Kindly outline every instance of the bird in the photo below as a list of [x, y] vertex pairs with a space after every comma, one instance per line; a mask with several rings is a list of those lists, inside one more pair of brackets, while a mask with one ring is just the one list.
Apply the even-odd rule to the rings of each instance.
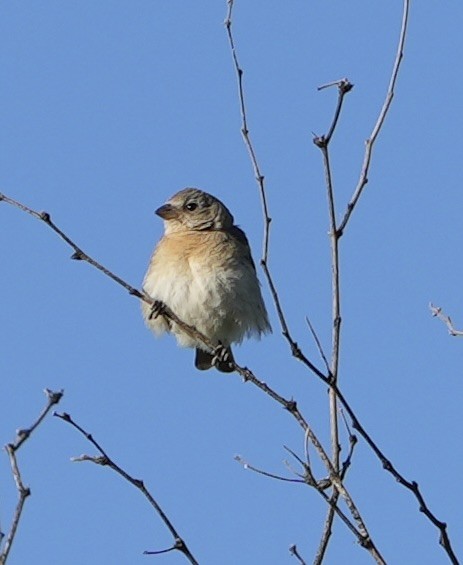
[[164, 234], [154, 249], [143, 283], [143, 290], [156, 304], [163, 303], [182, 321], [198, 330], [214, 345], [214, 351], [187, 332], [147, 302], [142, 300], [142, 312], [146, 324], [157, 336], [166, 332], [174, 335], [179, 346], [195, 348], [195, 367], [200, 370], [207, 370], [215, 366], [220, 372], [232, 372], [234, 361], [231, 345], [241, 343], [245, 337], [259, 337], [272, 332], [260, 287], [248, 240], [243, 230], [234, 224], [233, 216], [226, 206], [216, 197], [197, 188], [185, 188], [175, 194], [154, 212], [164, 220]]

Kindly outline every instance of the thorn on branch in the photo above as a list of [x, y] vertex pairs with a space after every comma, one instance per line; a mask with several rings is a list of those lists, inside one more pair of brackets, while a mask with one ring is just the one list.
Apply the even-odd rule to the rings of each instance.
[[299, 553], [295, 544], [294, 544], [289, 547], [289, 551], [291, 555], [292, 556], [296, 557], [301, 565], [306, 565], [306, 563]]
[[143, 298], [143, 296], [141, 292], [134, 288], [132, 288], [128, 291], [130, 295], [135, 296], [141, 299]]
[[392, 467], [392, 466], [391, 462], [387, 459], [386, 458], [383, 462], [383, 468], [388, 471], [391, 471]]
[[76, 251], [70, 256], [71, 260], [74, 260], [79, 261], [84, 260], [84, 254], [79, 250], [80, 251]]
[[290, 337], [287, 331], [283, 332], [282, 331], [283, 336], [288, 340], [290, 341], [291, 351], [292, 355], [296, 358], [298, 359], [302, 359], [302, 353], [299, 347], [297, 342], [293, 341]]
[[296, 412], [297, 408], [297, 402], [294, 400], [290, 400], [286, 402], [285, 409], [289, 411], [290, 412]]
[[174, 548], [177, 550], [184, 551], [185, 549], [185, 545], [182, 539], [178, 537], [175, 539]]
[[59, 403], [64, 393], [64, 391], [63, 390], [57, 391], [53, 391], [47, 388], [45, 390], [46, 395], [49, 400], [51, 406], [52, 405]]
[[65, 412], [61, 413], [59, 413], [55, 411], [53, 414], [53, 416], [57, 417], [67, 422], [72, 422], [70, 414]]
[[335, 86], [337, 86], [341, 94], [343, 94], [347, 93], [353, 89], [354, 85], [346, 78], [338, 80], [330, 82], [320, 86], [317, 89], [318, 91]]
[[326, 148], [327, 144], [327, 141], [325, 136], [323, 135], [321, 136], [316, 136], [313, 138], [313, 142], [317, 147], [322, 148]]
[[240, 373], [244, 384], [250, 380], [250, 370], [247, 368], [249, 367], [243, 367], [242, 373], [241, 371]]
[[361, 546], [362, 547], [366, 549], [370, 549], [373, 547], [372, 544], [371, 538], [368, 536], [366, 537], [362, 537], [359, 542]]
[[345, 94], [349, 92], [353, 89], [354, 85], [353, 83], [349, 83], [351, 82], [347, 79], [343, 79], [338, 86], [339, 90], [342, 94]]

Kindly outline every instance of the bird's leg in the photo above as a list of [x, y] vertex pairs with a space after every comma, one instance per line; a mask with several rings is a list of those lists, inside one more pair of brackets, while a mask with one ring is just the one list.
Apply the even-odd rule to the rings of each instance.
[[149, 320], [156, 319], [158, 316], [163, 314], [165, 309], [165, 306], [163, 302], [156, 300], [152, 304], [150, 313], [148, 318]]

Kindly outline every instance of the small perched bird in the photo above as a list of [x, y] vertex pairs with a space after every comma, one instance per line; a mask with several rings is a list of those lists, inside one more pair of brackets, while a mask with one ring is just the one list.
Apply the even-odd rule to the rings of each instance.
[[165, 233], [154, 250], [143, 284], [143, 289], [151, 298], [164, 303], [184, 322], [194, 327], [207, 337], [216, 347], [222, 345], [227, 353], [221, 358], [164, 316], [155, 314], [152, 306], [142, 301], [143, 316], [148, 327], [157, 334], [168, 332], [174, 334], [180, 347], [196, 347], [195, 366], [202, 371], [214, 367], [223, 372], [233, 372], [230, 362], [234, 361], [230, 346], [233, 343], [240, 343], [244, 337], [260, 336], [271, 331], [248, 241], [244, 232], [234, 224], [233, 216], [223, 203], [213, 196], [196, 188], [186, 188], [176, 194], [154, 212], [164, 220]]

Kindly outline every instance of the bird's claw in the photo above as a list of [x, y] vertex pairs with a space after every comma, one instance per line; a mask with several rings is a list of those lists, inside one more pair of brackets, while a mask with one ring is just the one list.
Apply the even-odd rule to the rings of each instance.
[[165, 306], [163, 302], [156, 300], [152, 304], [150, 313], [148, 319], [151, 320], [156, 319], [158, 316], [163, 314], [165, 309]]
[[221, 363], [230, 363], [231, 361], [230, 355], [228, 349], [224, 347], [220, 342], [213, 351], [213, 355], [211, 363], [214, 367]]

